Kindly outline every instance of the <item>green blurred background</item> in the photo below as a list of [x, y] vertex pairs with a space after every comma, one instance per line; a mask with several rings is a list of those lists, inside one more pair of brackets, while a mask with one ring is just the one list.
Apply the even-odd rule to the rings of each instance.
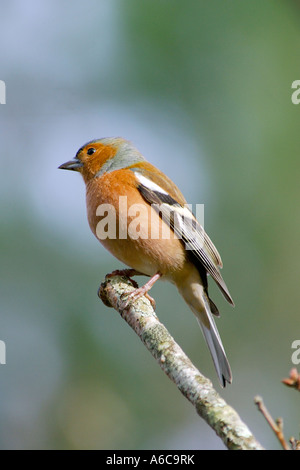
[[84, 185], [79, 175], [56, 170], [58, 165], [73, 157], [80, 146], [93, 138], [120, 135], [132, 141], [151, 162], [164, 171], [180, 186], [190, 204], [205, 203], [205, 227], [221, 253], [224, 264], [223, 275], [236, 302], [233, 310], [211, 282], [210, 291], [222, 314], [217, 323], [233, 370], [234, 384], [220, 391], [214, 368], [195, 319], [173, 286], [162, 283], [153, 287], [159, 317], [200, 370], [212, 379], [223, 397], [233, 405], [261, 443], [268, 448], [279, 449], [277, 441], [253, 403], [253, 396], [261, 394], [274, 417], [283, 416], [287, 437], [300, 435], [299, 397], [280, 383], [291, 368], [291, 342], [300, 338], [299, 317], [299, 293], [300, 107], [291, 103], [292, 82], [300, 78], [300, 3], [292, 1], [154, 0], [43, 0], [1, 2], [0, 32], [0, 78], [7, 86], [6, 105], [0, 105], [1, 158], [0, 181], [1, 203], [1, 298], [0, 339], [6, 343], [7, 365], [0, 365], [0, 448], [5, 449], [225, 449], [222, 443], [163, 373], [143, 345], [115, 311], [104, 306], [95, 295], [106, 273], [123, 266], [103, 249], [91, 233], [86, 220]]

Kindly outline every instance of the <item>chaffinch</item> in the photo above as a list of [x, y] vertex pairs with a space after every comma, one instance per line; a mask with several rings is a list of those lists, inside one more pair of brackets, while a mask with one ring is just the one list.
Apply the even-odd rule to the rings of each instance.
[[187, 206], [186, 200], [175, 184], [159, 170], [148, 162], [132, 144], [122, 138], [103, 138], [91, 141], [79, 149], [74, 159], [63, 164], [58, 168], [77, 171], [82, 174], [86, 187], [87, 216], [91, 230], [104, 246], [117, 258], [131, 268], [122, 272], [130, 276], [140, 274], [149, 276], [150, 280], [142, 287], [135, 290], [131, 297], [138, 297], [147, 293], [158, 279], [167, 280], [174, 284], [198, 320], [211, 354], [221, 385], [232, 382], [231, 370], [213, 316], [219, 316], [219, 311], [208, 295], [207, 273], [214, 279], [227, 301], [234, 306], [233, 301], [219, 270], [222, 266], [221, 257], [210, 239]]

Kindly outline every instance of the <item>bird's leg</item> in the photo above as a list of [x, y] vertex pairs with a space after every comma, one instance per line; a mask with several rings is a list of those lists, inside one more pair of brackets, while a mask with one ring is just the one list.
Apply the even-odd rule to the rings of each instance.
[[125, 301], [124, 306], [125, 307], [127, 307], [129, 302], [137, 299], [145, 295], [147, 297], [151, 304], [154, 310], [155, 310], [156, 305], [155, 301], [148, 293], [148, 292], [159, 278], [162, 276], [159, 272], [152, 277], [150, 279], [145, 285], [135, 289], [134, 291], [130, 293]]

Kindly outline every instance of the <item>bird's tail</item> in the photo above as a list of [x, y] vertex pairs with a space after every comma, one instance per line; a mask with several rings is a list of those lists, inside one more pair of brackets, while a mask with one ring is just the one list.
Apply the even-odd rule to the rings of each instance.
[[202, 331], [211, 354], [220, 383], [224, 387], [226, 386], [226, 382], [231, 383], [232, 381], [232, 375], [230, 366], [219, 334], [214, 320], [210, 312], [206, 312], [206, 318], [204, 322], [201, 317], [195, 312], [198, 322], [200, 326]]
[[195, 315], [198, 321], [211, 354], [219, 380], [222, 386], [226, 387], [226, 382], [231, 383], [232, 381], [232, 375], [230, 366], [219, 334], [211, 312], [209, 299], [202, 285], [198, 284], [196, 287], [194, 284], [193, 295], [192, 299], [189, 295], [187, 298], [187, 292], [181, 292], [185, 300]]

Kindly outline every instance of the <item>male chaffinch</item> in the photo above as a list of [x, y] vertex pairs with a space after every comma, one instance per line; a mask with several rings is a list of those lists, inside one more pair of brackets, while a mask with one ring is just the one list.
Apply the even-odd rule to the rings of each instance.
[[[131, 297], [138, 297], [147, 293], [158, 279], [167, 280], [175, 284], [180, 293], [197, 318], [209, 348], [221, 385], [232, 382], [231, 370], [213, 316], [219, 316], [219, 311], [208, 295], [207, 273], [211, 275], [230, 304], [235, 305], [219, 270], [222, 266], [221, 257], [210, 239], [187, 206], [186, 200], [173, 182], [159, 170], [148, 162], [132, 144], [122, 138], [103, 138], [91, 141], [79, 149], [74, 159], [63, 164], [58, 168], [78, 171], [82, 174], [86, 187], [87, 216], [91, 230], [104, 246], [117, 258], [131, 268], [122, 272], [131, 276], [139, 274], [149, 276], [150, 280], [142, 287], [135, 290]], [[104, 217], [112, 208], [112, 218]]]

